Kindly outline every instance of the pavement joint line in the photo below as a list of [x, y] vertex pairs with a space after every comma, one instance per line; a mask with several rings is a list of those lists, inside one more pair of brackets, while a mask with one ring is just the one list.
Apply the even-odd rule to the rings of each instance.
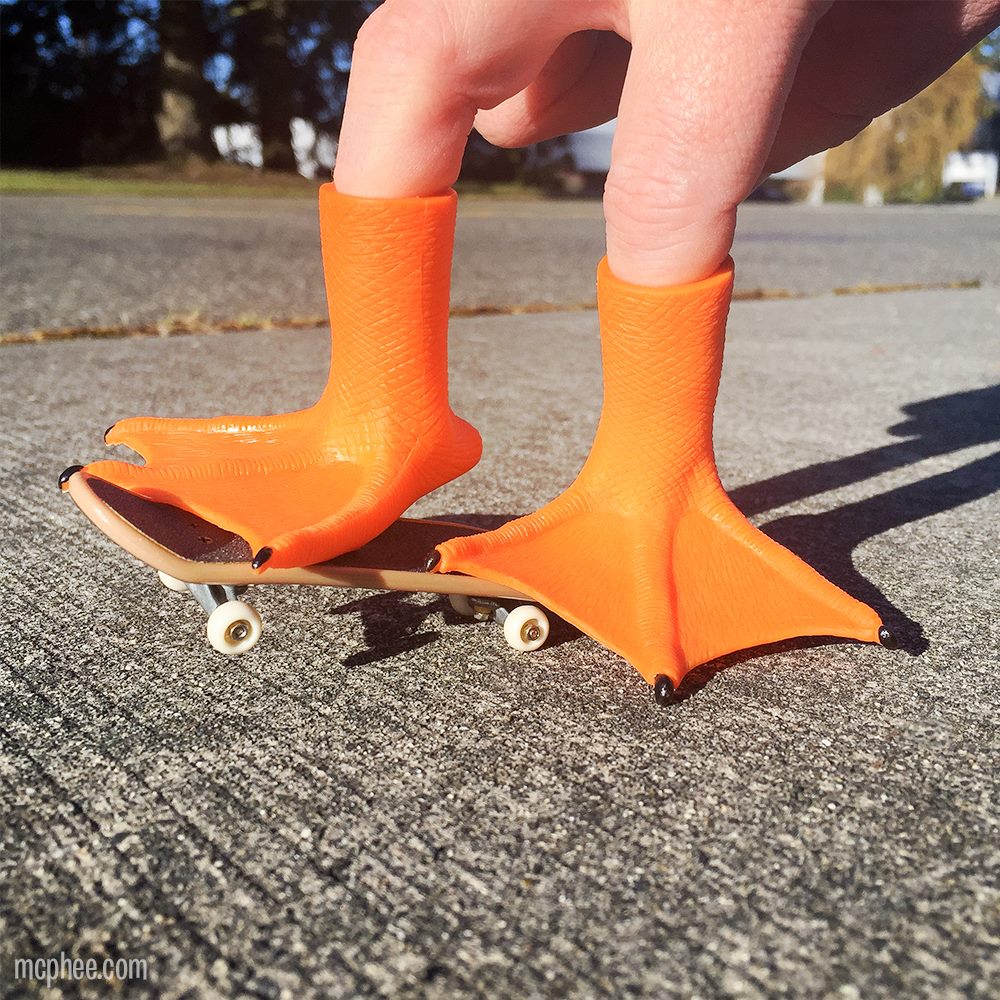
[[[228, 320], [208, 321], [190, 317], [169, 317], [161, 321], [131, 325], [125, 324], [50, 328], [0, 333], [0, 346], [17, 345], [80, 339], [106, 339], [144, 338], [284, 330], [313, 329], [327, 327], [329, 322], [325, 315], [285, 317], [251, 317]], [[756, 289], [736, 290], [732, 301], [782, 301], [820, 298], [827, 295], [840, 296], [874, 295], [909, 292], [977, 289], [983, 287], [980, 278], [946, 282], [881, 284], [861, 284], [814, 292], [798, 292], [785, 289]], [[500, 305], [455, 306], [449, 312], [450, 318], [466, 318], [596, 311], [597, 299], [566, 303], [540, 302]]]

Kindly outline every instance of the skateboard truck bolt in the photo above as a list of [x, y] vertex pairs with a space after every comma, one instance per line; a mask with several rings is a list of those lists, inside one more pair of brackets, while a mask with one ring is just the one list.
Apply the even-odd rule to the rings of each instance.
[[252, 561], [252, 568], [256, 570], [261, 569], [264, 565], [273, 555], [273, 549], [269, 547], [263, 547], [257, 552]]
[[886, 649], [896, 649], [898, 646], [898, 640], [895, 634], [883, 624], [879, 629], [878, 634], [878, 640]]
[[64, 487], [72, 476], [83, 469], [83, 465], [71, 465], [60, 474], [58, 482], [60, 488]]
[[233, 642], [240, 642], [248, 636], [250, 631], [250, 624], [244, 620], [240, 620], [231, 624], [227, 631], [227, 639]]
[[676, 689], [670, 678], [663, 674], [656, 676], [653, 686], [654, 698], [658, 705], [665, 706], [676, 703], [679, 699], [677, 698]]
[[423, 565], [423, 572], [432, 572], [440, 562], [441, 556], [437, 550], [434, 550], [427, 556]]

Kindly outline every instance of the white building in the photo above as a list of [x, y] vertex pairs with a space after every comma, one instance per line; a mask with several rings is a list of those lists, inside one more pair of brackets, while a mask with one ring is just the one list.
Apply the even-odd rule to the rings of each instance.
[[948, 155], [945, 161], [942, 173], [942, 184], [945, 189], [957, 185], [967, 197], [992, 198], [996, 196], [998, 187], [998, 155], [992, 152], [976, 151], [968, 153], [954, 152]]
[[[299, 173], [312, 180], [322, 175], [327, 176], [332, 169], [336, 155], [336, 139], [325, 133], [318, 133], [312, 123], [300, 118], [294, 118], [291, 122], [291, 141]], [[213, 139], [220, 154], [227, 161], [250, 165], [258, 168], [262, 167], [262, 149], [257, 128], [254, 124], [237, 123], [224, 126], [216, 126], [213, 130]]]

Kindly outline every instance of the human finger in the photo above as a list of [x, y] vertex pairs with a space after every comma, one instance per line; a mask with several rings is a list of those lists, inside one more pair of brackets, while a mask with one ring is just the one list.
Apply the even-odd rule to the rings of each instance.
[[339, 191], [360, 196], [395, 197], [431, 194], [455, 182], [467, 138], [478, 109], [491, 108], [525, 88], [538, 74], [566, 36], [587, 28], [592, 5], [572, 3], [525, 3], [520, 0], [389, 0], [367, 20], [357, 38], [334, 176]]
[[713, 272], [729, 252], [735, 229], [736, 207], [753, 187], [773, 142], [782, 107], [804, 44], [825, 5], [737, 2], [664, 5], [638, 4], [628, 12], [632, 51], [624, 84], [604, 200], [609, 263], [616, 276], [636, 284], [663, 285], [696, 281]]
[[534, 80], [524, 89], [492, 109], [478, 112], [474, 126], [489, 142], [502, 147], [518, 147], [593, 127], [616, 117], [631, 46], [613, 32], [587, 31], [571, 35], [559, 46]]

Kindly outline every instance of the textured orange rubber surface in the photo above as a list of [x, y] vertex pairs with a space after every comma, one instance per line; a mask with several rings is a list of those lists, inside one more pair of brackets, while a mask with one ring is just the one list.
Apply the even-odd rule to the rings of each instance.
[[505, 584], [525, 592], [625, 658], [652, 684], [663, 674], [676, 686], [691, 668], [731, 651], [796, 636], [831, 635], [878, 642], [880, 617], [749, 524], [724, 493], [715, 468], [712, 439], [713, 412], [721, 373], [726, 319], [734, 280], [731, 260], [710, 278], [686, 286], [656, 289], [630, 285], [615, 278], [604, 259], [597, 272], [604, 372], [604, 403], [596, 437], [583, 470], [566, 492], [537, 512], [480, 535], [448, 541], [439, 547], [438, 572], [458, 571]]
[[320, 224], [332, 339], [330, 379], [319, 401], [308, 409], [275, 416], [228, 416], [205, 420], [138, 417], [118, 422], [106, 434], [108, 444], [126, 444], [145, 457], [146, 466], [114, 461], [93, 462], [85, 471], [143, 496], [179, 506], [242, 536], [273, 567], [304, 566], [359, 547], [385, 529], [418, 498], [472, 468], [481, 456], [481, 439], [473, 427], [453, 414], [448, 402], [447, 337], [450, 273], [456, 206], [455, 192], [423, 198], [369, 199], [341, 195], [329, 183], [320, 189]]

